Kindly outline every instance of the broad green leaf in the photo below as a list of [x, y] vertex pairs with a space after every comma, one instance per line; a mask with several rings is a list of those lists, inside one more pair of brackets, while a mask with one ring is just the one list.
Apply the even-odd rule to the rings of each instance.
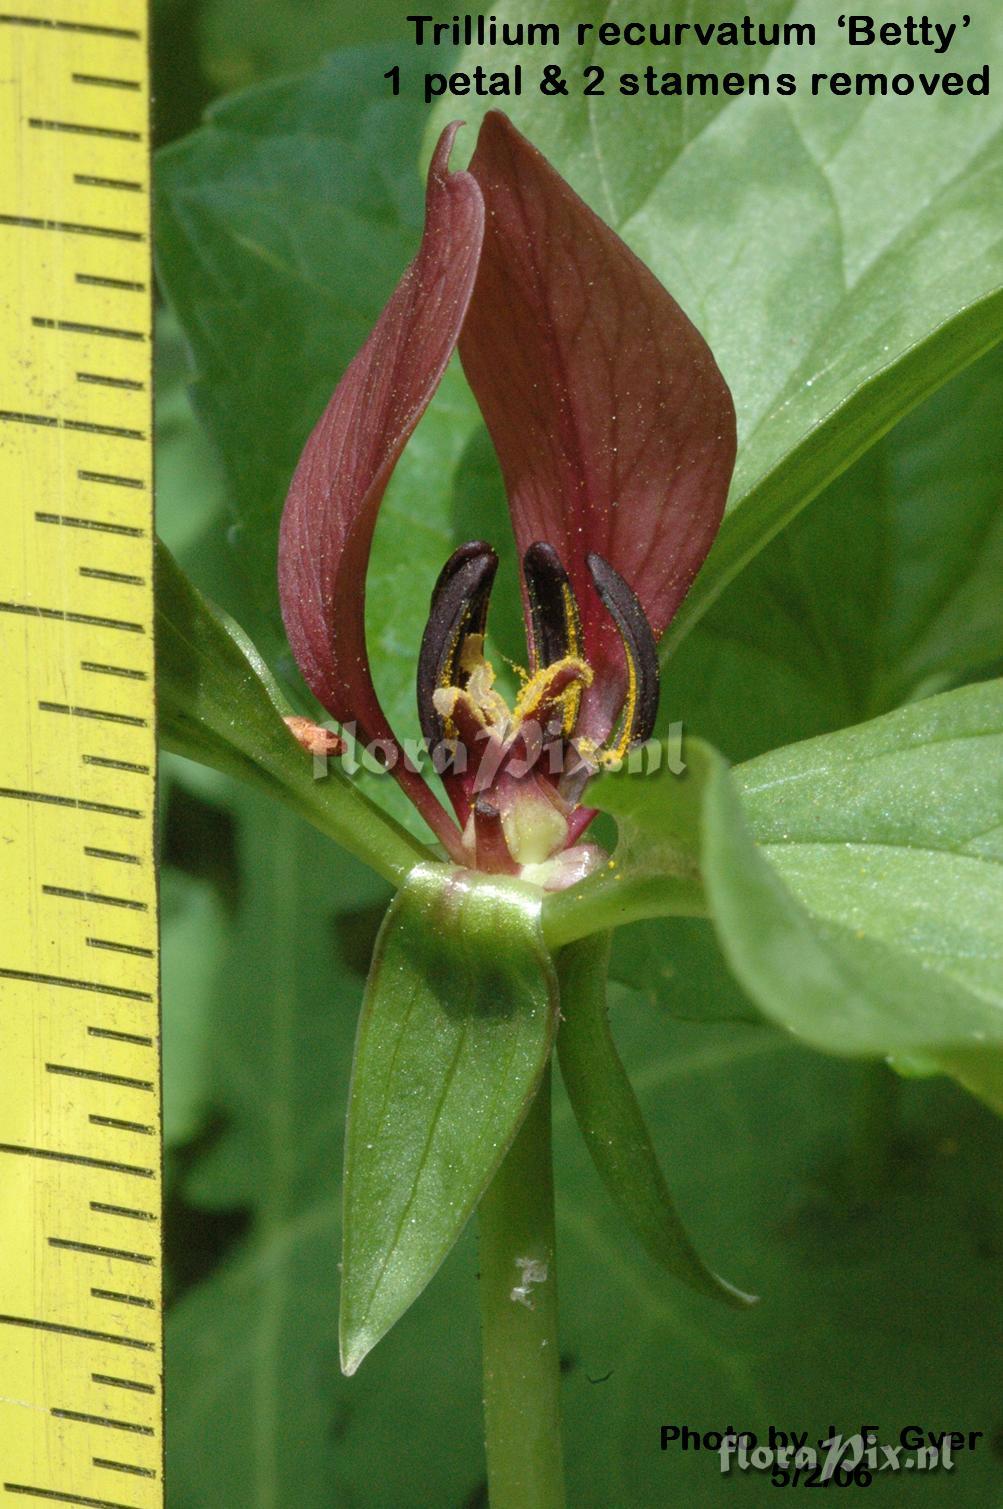
[[387, 884], [289, 809], [248, 786], [228, 781], [236, 826], [239, 872], [236, 900], [223, 931], [225, 955], [217, 975], [205, 1037], [206, 1100], [215, 1126], [185, 1181], [185, 1197], [202, 1207], [243, 1206], [251, 1212], [257, 1239], [297, 1218], [319, 1195], [329, 1202], [340, 1177], [341, 1147], [353, 1040], [372, 945], [391, 894]]
[[558, 986], [539, 930], [540, 892], [518, 882], [428, 864], [413, 871], [393, 902], [379, 938], [366, 991], [353, 1066], [346, 1149], [341, 1324], [342, 1367], [349, 1375], [422, 1291], [456, 1241], [520, 1125], [547, 1063], [556, 1023]]
[[[470, 49], [460, 66], [498, 69], [521, 63], [529, 80], [547, 63], [562, 67], [571, 87], [559, 106], [532, 87], [507, 105], [515, 121], [665, 283], [702, 330], [735, 392], [741, 447], [727, 521], [666, 642], [675, 644], [729, 582], [789, 519], [913, 406], [1003, 335], [1003, 260], [996, 211], [1003, 170], [1003, 116], [995, 97], [852, 98], [810, 94], [810, 74], [872, 68], [866, 50], [852, 49], [822, 0], [774, 1], [755, 20], [814, 24], [815, 47], [701, 48], [692, 36], [683, 46], [600, 46], [595, 27], [627, 20], [619, 4], [558, 0], [547, 15], [561, 26], [560, 47]], [[639, 75], [650, 65], [656, 72], [757, 71], [773, 82], [770, 97], [621, 97], [616, 80], [622, 70]], [[938, 65], [966, 73], [999, 63], [1003, 33], [985, 17], [975, 17]], [[692, 21], [692, 7], [679, 0], [640, 0], [628, 17], [645, 25]], [[539, 19], [527, 0], [510, 0], [493, 11], [500, 24]], [[895, 72], [931, 71], [925, 50], [901, 48], [894, 53]], [[605, 93], [584, 98], [582, 70], [589, 64], [606, 68]], [[439, 103], [429, 125], [429, 138], [456, 112], [449, 100]], [[788, 71], [800, 82], [794, 97], [777, 97], [776, 78]], [[463, 110], [472, 126], [495, 100]], [[584, 48], [577, 45], [577, 27], [592, 22]]]
[[625, 839], [610, 868], [546, 904], [545, 927], [552, 943], [583, 935], [599, 924], [678, 911], [678, 878], [698, 864], [706, 903], [732, 971], [764, 1014], [814, 1045], [832, 1052], [880, 1055], [974, 1050], [1003, 1042], [1003, 682], [982, 683], [918, 703], [854, 729], [788, 747], [738, 768], [733, 779], [713, 750], [690, 741], [686, 777], [610, 774], [597, 782], [590, 800], [617, 816]]
[[763, 1010], [820, 1047], [855, 1053], [962, 1048], [1003, 1041], [1003, 680], [978, 684], [909, 706], [868, 724], [781, 750], [740, 767], [734, 779], [756, 848], [735, 819], [737, 802], [719, 782], [718, 798], [709, 804], [704, 876], [723, 946], [733, 969]]
[[664, 681], [663, 715], [707, 739], [734, 761], [885, 713], [906, 702], [995, 671], [1003, 662], [1003, 438], [1003, 348], [996, 348], [900, 423], [769, 544], [710, 610], [673, 656]]
[[[190, 557], [198, 554], [202, 537], [220, 519], [224, 506], [224, 491], [221, 470], [204, 429], [195, 420], [187, 392], [188, 364], [182, 332], [174, 312], [168, 306], [158, 311], [155, 330], [156, 408], [155, 476], [157, 533], [174, 556], [186, 568]], [[219, 584], [201, 582], [216, 592]]]
[[168, 1473], [172, 1505], [242, 1504], [266, 1506], [352, 1504], [364, 1509], [466, 1503], [483, 1475], [483, 1430], [479, 1392], [479, 1334], [476, 1305], [476, 1263], [472, 1230], [416, 1304], [350, 1380], [341, 1375], [338, 1358], [337, 1319], [341, 1222], [334, 1170], [328, 1186], [315, 1185], [313, 1205], [274, 1227], [175, 1306], [168, 1319]]
[[[865, 1398], [896, 1444], [899, 1430], [919, 1412], [954, 1407], [981, 1419], [994, 1410], [972, 1375], [969, 1303], [986, 1319], [1000, 1291], [991, 1273], [999, 1205], [976, 1192], [981, 1178], [993, 1186], [992, 1156], [983, 1164], [979, 1140], [999, 1148], [1000, 1133], [976, 1104], [964, 1107], [946, 1084], [903, 1087], [904, 1118], [889, 1180], [880, 1184], [862, 1164], [848, 1180], [844, 1158], [860, 1071], [820, 1059], [760, 1028], [655, 1028], [648, 1012], [619, 1023], [624, 1056], [658, 1144], [672, 1147], [679, 1174], [675, 1193], [704, 1250], [729, 1254], [727, 1267], [763, 1296], [758, 1307], [737, 1317], [667, 1286], [651, 1263], [636, 1259], [616, 1209], [582, 1201], [575, 1175], [583, 1162], [561, 1167], [570, 1191], [565, 1227], [559, 1231], [565, 1345], [579, 1358], [584, 1376], [569, 1374], [565, 1430], [583, 1454], [573, 1470], [572, 1502], [594, 1509], [604, 1504], [646, 1507], [675, 1501], [723, 1509], [734, 1502], [762, 1506], [768, 1475], [735, 1472], [723, 1478], [712, 1452], [657, 1449], [660, 1424], [713, 1420], [766, 1435], [767, 1424], [797, 1417], [812, 1439], [824, 1438], [831, 1423], [852, 1434]], [[979, 1488], [955, 1474], [928, 1474], [924, 1486], [933, 1501], [979, 1503]], [[960, 1303], [930, 1299], [951, 1289], [952, 1266], [965, 1290], [981, 1276], [993, 1291]], [[887, 1474], [868, 1489], [880, 1503], [901, 1504], [903, 1478]], [[963, 1462], [973, 1474], [998, 1472], [998, 1464], [973, 1452]], [[967, 1224], [965, 1199], [975, 1202], [973, 1225]]]
[[347, 7], [334, 0], [315, 0], [308, 8], [294, 0], [203, 0], [199, 8], [200, 55], [204, 71], [220, 92], [242, 87], [264, 77], [294, 72], [316, 63], [322, 54], [340, 47], [371, 41], [405, 40], [402, 12], [392, 0], [372, 0], [363, 8]]
[[399, 881], [423, 854], [418, 845], [353, 786], [332, 760], [323, 779], [315, 778], [312, 760], [299, 746], [282, 720], [289, 710], [266, 666], [240, 627], [194, 589], [163, 546], [159, 546], [157, 568], [158, 725], [161, 739], [169, 749], [247, 780], [293, 808], [388, 879]]
[[677, 1020], [689, 1022], [755, 1021], [760, 1019], [755, 1007], [738, 988], [717, 945], [712, 923], [708, 918], [658, 917], [636, 922], [613, 933], [610, 966], [610, 988], [614, 997], [628, 991], [658, 1013], [668, 1013]]
[[600, 936], [568, 946], [559, 956], [558, 973], [563, 1012], [557, 1043], [562, 1076], [584, 1140], [610, 1196], [647, 1253], [669, 1273], [698, 1292], [741, 1309], [756, 1301], [709, 1271], [695, 1250], [677, 1213], [642, 1114], [614, 1042], [607, 1017], [608, 937]]
[[[838, 863], [830, 848], [827, 861], [836, 874], [812, 873], [811, 856], [799, 875], [796, 856], [777, 873], [746, 829], [739, 800], [722, 773], [709, 790], [704, 873], [720, 943], [735, 974], [765, 1015], [820, 1049], [853, 1054], [934, 1053], [945, 1046], [1003, 1042], [1003, 1003], [988, 977], [992, 967], [1000, 983], [999, 920], [972, 915], [971, 907], [999, 907], [1003, 893], [998, 877], [961, 874], [949, 862], [928, 867], [934, 894], [902, 904], [899, 877], [881, 873], [881, 845], [866, 846], [852, 869]], [[972, 972], [960, 951], [966, 945], [994, 950]], [[986, 977], [986, 989], [966, 988], [970, 972]]]

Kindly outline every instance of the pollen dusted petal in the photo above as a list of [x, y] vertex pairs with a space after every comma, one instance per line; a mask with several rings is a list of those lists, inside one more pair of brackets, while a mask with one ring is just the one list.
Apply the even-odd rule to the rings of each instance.
[[[365, 345], [351, 363], [306, 444], [289, 491], [280, 531], [279, 584], [283, 615], [290, 644], [305, 679], [322, 705], [340, 722], [355, 720], [367, 739], [394, 739], [371, 680], [364, 631], [364, 583], [377, 511], [396, 462], [437, 387], [454, 348], [473, 287], [483, 235], [483, 201], [477, 185], [469, 173], [448, 171], [448, 157], [458, 122], [442, 132], [428, 177], [425, 227], [418, 255], [404, 274]], [[394, 771], [433, 828], [448, 845], [459, 845], [453, 825], [420, 776], [398, 759]]]
[[681, 309], [649, 271], [501, 114], [486, 115], [470, 169], [485, 196], [485, 239], [476, 285], [460, 339], [461, 358], [501, 459], [520, 554], [539, 541], [548, 541], [567, 570], [582, 619], [584, 655], [597, 674], [585, 696], [580, 726], [599, 741], [606, 736], [627, 688], [621, 640], [592, 586], [585, 557], [595, 550], [631, 585], [657, 638], [672, 617], [711, 545], [722, 514], [736, 449], [732, 399], [707, 345]]

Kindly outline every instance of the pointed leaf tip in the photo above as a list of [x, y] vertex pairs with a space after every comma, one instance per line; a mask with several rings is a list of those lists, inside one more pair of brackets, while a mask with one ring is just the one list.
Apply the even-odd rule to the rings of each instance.
[[344, 1225], [340, 1331], [342, 1370], [350, 1375], [423, 1290], [453, 1246], [521, 1124], [548, 1062], [557, 1016], [557, 980], [538, 925], [542, 893], [522, 883], [436, 865], [417, 866], [393, 902], [378, 941], [361, 1016], [352, 1075], [345, 1160]]
[[676, 1210], [634, 1091], [617, 1051], [608, 1023], [606, 992], [609, 952], [609, 935], [597, 935], [563, 948], [558, 961], [563, 1014], [557, 1045], [562, 1075], [583, 1138], [605, 1187], [639, 1243], [653, 1260], [691, 1289], [739, 1310], [758, 1303], [758, 1297], [741, 1291], [708, 1268], [695, 1249]]

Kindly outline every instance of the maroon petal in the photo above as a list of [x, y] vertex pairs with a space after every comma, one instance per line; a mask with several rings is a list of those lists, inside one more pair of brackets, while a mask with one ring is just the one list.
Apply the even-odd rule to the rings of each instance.
[[[437, 387], [455, 345], [474, 284], [483, 235], [483, 202], [478, 186], [469, 173], [448, 171], [448, 158], [459, 121], [446, 128], [438, 142], [429, 172], [424, 233], [417, 257], [404, 274], [367, 341], [351, 363], [305, 446], [287, 497], [279, 539], [279, 591], [289, 643], [305, 679], [322, 705], [340, 722], [355, 721], [367, 740], [394, 739], [371, 680], [364, 631], [364, 584], [377, 511], [396, 462]], [[394, 771], [440, 836], [445, 814], [422, 780], [398, 758]]]
[[597, 673], [579, 726], [594, 732], [614, 715], [622, 696], [625, 673], [619, 638], [594, 589], [586, 564], [590, 551], [609, 561], [634, 589], [657, 636], [667, 626], [699, 568], [719, 526], [735, 457], [735, 417], [730, 393], [703, 338], [648, 269], [499, 112], [485, 116], [470, 169], [485, 196], [485, 235], [477, 281], [460, 340], [461, 360], [491, 432], [504, 474], [520, 557], [537, 540], [554, 545], [570, 577], [579, 603], [588, 657]]

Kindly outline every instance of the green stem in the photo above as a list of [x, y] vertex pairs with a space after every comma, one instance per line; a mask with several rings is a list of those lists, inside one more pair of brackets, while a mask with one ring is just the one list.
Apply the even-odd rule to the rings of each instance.
[[876, 1194], [888, 1181], [892, 1167], [900, 1087], [899, 1076], [881, 1061], [864, 1065], [854, 1108], [854, 1114], [851, 1158], [859, 1190]]
[[490, 1509], [562, 1509], [565, 1503], [560, 1420], [560, 1362], [557, 1328], [556, 1257], [551, 1139], [550, 1067], [511, 1149], [479, 1205], [480, 1285], [484, 1372], [484, 1404]]
[[553, 952], [567, 945], [631, 922], [668, 916], [707, 917], [711, 914], [702, 883], [698, 875], [642, 874], [625, 878], [618, 872], [614, 880], [601, 873], [567, 890], [548, 894], [543, 904], [542, 923], [547, 946]]

